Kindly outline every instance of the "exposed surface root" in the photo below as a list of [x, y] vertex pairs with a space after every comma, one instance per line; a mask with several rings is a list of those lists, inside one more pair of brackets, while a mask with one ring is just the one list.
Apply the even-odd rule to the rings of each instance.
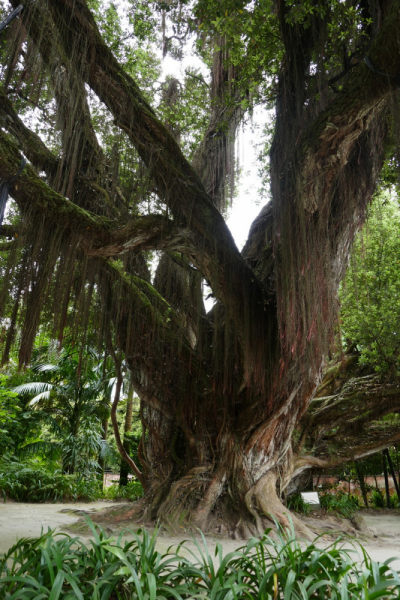
[[265, 529], [265, 519], [272, 520], [274, 519], [284, 527], [289, 529], [291, 520], [298, 536], [312, 541], [315, 536], [309, 527], [295, 515], [288, 510], [281, 502], [276, 492], [276, 477], [273, 472], [269, 472], [259, 479], [259, 481], [250, 489], [245, 498], [246, 507], [253, 516], [257, 525], [257, 534], [262, 535]]
[[221, 468], [215, 472], [213, 478], [208, 477], [209, 466], [203, 466], [189, 471], [185, 476], [174, 482], [166, 496], [160, 501], [160, 495], [147, 495], [136, 503], [107, 509], [93, 516], [94, 522], [108, 526], [145, 526], [150, 528], [159, 523], [172, 535], [199, 531], [243, 540], [256, 535], [261, 536], [268, 527], [274, 527], [274, 521], [289, 529], [292, 523], [298, 536], [307, 539], [315, 538], [312, 523], [307, 524], [287, 509], [280, 500], [276, 492], [276, 475], [272, 472], [266, 474], [248, 491], [241, 503], [236, 497], [229, 493], [226, 484], [226, 471]]
[[147, 504], [145, 497], [133, 503], [127, 503], [121, 506], [111, 506], [110, 508], [106, 508], [90, 516], [91, 520], [96, 523], [103, 524], [105, 523], [111, 525], [116, 524], [120, 525], [128, 522], [131, 523], [143, 524], [144, 520], [145, 511]]

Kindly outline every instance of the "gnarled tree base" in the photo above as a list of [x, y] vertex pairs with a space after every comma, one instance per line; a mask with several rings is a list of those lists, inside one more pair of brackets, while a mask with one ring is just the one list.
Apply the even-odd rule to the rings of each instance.
[[166, 495], [149, 492], [139, 501], [122, 507], [113, 507], [93, 516], [93, 520], [98, 523], [116, 524], [120, 527], [136, 525], [152, 527], [159, 523], [172, 535], [201, 530], [205, 533], [218, 534], [235, 539], [247, 539], [252, 536], [261, 536], [267, 528], [273, 528], [278, 523], [288, 529], [292, 522], [298, 536], [303, 539], [313, 539], [316, 535], [303, 521], [287, 509], [278, 497], [276, 490], [276, 475], [272, 471], [267, 473], [247, 491], [243, 498], [233, 494], [225, 473], [217, 471], [211, 479], [207, 475], [206, 467], [198, 467], [190, 471], [183, 477], [173, 483]]

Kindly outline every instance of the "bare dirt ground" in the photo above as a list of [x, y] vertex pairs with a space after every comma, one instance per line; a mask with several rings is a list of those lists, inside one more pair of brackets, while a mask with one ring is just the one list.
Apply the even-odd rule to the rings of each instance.
[[[73, 535], [79, 535], [87, 541], [88, 537], [86, 527], [82, 523], [82, 515], [96, 515], [96, 521], [100, 521], [108, 533], [115, 535], [125, 527], [129, 527], [129, 523], [120, 523], [117, 528], [110, 516], [102, 522], [101, 511], [106, 508], [115, 507], [115, 515], [126, 505], [100, 501], [95, 503], [43, 504], [13, 503], [0, 504], [0, 554], [6, 552], [18, 539], [38, 536], [49, 528], [59, 531], [66, 531]], [[370, 510], [359, 512], [352, 522], [339, 519], [315, 510], [306, 520], [308, 525], [315, 531], [326, 532], [325, 539], [319, 543], [325, 548], [336, 536], [336, 532], [340, 529], [345, 530], [363, 544], [366, 550], [375, 561], [382, 562], [392, 557], [397, 557], [393, 565], [400, 572], [400, 511], [375, 511]], [[196, 553], [196, 548], [189, 535], [173, 536], [166, 532], [162, 532], [158, 537], [157, 545], [160, 552], [166, 552], [171, 545], [176, 547], [183, 538], [190, 540], [183, 552], [187, 557], [192, 549]], [[216, 543], [221, 543], [226, 554], [245, 544], [244, 540], [234, 540], [215, 535], [206, 537], [209, 551], [213, 551]], [[351, 547], [351, 542], [345, 542], [346, 547]]]

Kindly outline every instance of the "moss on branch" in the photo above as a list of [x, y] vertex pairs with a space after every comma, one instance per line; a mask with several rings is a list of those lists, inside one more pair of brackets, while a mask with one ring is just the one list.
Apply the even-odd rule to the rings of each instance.
[[[43, 213], [48, 221], [60, 223], [60, 219], [64, 219], [63, 225], [67, 228], [72, 226], [75, 231], [95, 233], [109, 233], [114, 225], [108, 218], [95, 215], [78, 206], [52, 189], [39, 177], [31, 166], [27, 164], [22, 173], [12, 187], [10, 193], [15, 199], [23, 211]], [[6, 133], [0, 130], [0, 179], [5, 180], [12, 178], [18, 171], [21, 161], [21, 156], [15, 144]]]

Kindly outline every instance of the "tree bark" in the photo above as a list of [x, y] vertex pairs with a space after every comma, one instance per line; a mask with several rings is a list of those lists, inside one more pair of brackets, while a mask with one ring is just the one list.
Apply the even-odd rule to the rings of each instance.
[[365, 485], [364, 473], [360, 464], [361, 463], [355, 462], [355, 466], [360, 486], [365, 507], [367, 508], [369, 507], [368, 502], [367, 493]]
[[382, 459], [384, 476], [385, 484], [386, 498], [387, 508], [389, 509], [391, 508], [390, 495], [389, 485], [387, 468], [385, 452], [383, 450], [382, 455]]
[[[123, 447], [128, 455], [132, 454], [131, 453], [131, 443], [129, 438], [129, 434], [132, 430], [133, 402], [133, 398], [134, 392], [133, 387], [130, 381], [127, 399], [125, 418], [124, 429]], [[128, 465], [125, 460], [121, 460], [120, 471], [119, 486], [126, 486], [128, 482], [128, 477], [130, 470]]]

